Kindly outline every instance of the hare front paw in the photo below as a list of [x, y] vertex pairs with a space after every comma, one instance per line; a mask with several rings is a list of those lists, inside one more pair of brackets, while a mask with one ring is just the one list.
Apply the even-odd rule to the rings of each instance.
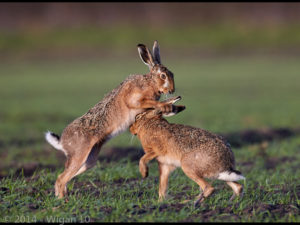
[[141, 174], [143, 178], [146, 178], [148, 175], [148, 167], [144, 164], [140, 163], [139, 168]]

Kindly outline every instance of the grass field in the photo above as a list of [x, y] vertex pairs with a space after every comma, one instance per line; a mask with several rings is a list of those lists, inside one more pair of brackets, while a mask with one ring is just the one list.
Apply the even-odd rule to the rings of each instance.
[[138, 170], [138, 160], [143, 153], [139, 140], [127, 131], [105, 144], [100, 154], [97, 166], [72, 180], [68, 185], [69, 199], [68, 203], [55, 199], [53, 186], [58, 174], [62, 172], [65, 158], [62, 153], [52, 148], [44, 139], [44, 132], [48, 130], [60, 134], [67, 124], [84, 113], [130, 74], [147, 72], [147, 69], [137, 56], [133, 58], [126, 58], [72, 61], [46, 61], [15, 63], [10, 62], [0, 63], [0, 159], [0, 222], [90, 222], [94, 221], [115, 222], [144, 222], [211, 221], [226, 222], [230, 221], [255, 222], [300, 222], [300, 166], [300, 133], [299, 74], [300, 68], [299, 59], [290, 57], [230, 57], [203, 59], [183, 59], [179, 57], [163, 57], [163, 63], [175, 74], [176, 94], [182, 96], [181, 104], [186, 105], [186, 111], [167, 119], [171, 122], [188, 124], [206, 129], [226, 136], [233, 147], [238, 169], [246, 176], [244, 198], [228, 202], [232, 192], [223, 181], [211, 181], [216, 190], [215, 194], [208, 198], [196, 209], [192, 201], [185, 203], [185, 200], [193, 200], [199, 193], [198, 186], [178, 169], [170, 176], [168, 192], [170, 198], [163, 202], [158, 203], [158, 167], [155, 161], [151, 162], [149, 177], [143, 180]]
[[179, 57], [184, 57], [180, 54], [188, 54], [196, 51], [200, 48], [202, 49], [202, 54], [213, 54], [217, 52], [224, 52], [228, 53], [243, 52], [249, 53], [256, 52], [279, 52], [289, 54], [299, 52], [300, 36], [299, 23], [291, 23], [283, 25], [255, 26], [248, 24], [219, 21], [221, 23], [215, 24], [189, 24], [170, 26], [137, 26], [122, 24], [121, 23], [115, 26], [106, 26], [90, 27], [86, 26], [79, 28], [64, 27], [53, 29], [48, 29], [45, 27], [34, 27], [18, 30], [0, 30], [0, 57], [14, 59], [18, 56], [19, 57], [29, 56], [35, 58], [39, 58], [46, 54], [51, 55], [55, 54], [71, 56], [74, 55], [85, 58], [81, 55], [88, 54], [107, 56], [124, 55], [125, 52], [135, 56], [136, 50], [131, 47], [143, 40], [144, 43], [151, 43], [158, 38], [165, 52], [167, 48], [170, 54], [174, 54], [175, 49]]

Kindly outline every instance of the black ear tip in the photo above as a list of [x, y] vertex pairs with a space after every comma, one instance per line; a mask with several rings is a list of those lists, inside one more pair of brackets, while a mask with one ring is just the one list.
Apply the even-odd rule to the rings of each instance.
[[186, 107], [184, 106], [177, 106], [177, 108], [178, 112], [182, 112], [181, 111], [185, 110]]
[[145, 45], [143, 44], [138, 44], [137, 47], [145, 47]]

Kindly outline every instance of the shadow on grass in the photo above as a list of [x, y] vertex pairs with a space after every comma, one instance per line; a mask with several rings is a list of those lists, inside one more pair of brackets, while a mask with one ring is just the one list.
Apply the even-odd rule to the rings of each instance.
[[277, 140], [281, 140], [292, 137], [293, 136], [300, 135], [300, 127], [296, 127], [298, 128], [274, 128], [254, 129], [244, 130], [240, 131], [222, 134], [219, 134], [226, 138], [229, 143], [234, 147], [239, 148], [244, 146], [253, 144], [262, 143], [266, 141], [268, 142]]

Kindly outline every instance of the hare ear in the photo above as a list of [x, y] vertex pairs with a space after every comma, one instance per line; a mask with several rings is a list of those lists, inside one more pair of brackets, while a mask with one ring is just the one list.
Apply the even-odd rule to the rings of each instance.
[[153, 52], [154, 60], [156, 64], [161, 64], [160, 53], [159, 46], [157, 41], [155, 41], [153, 47]]
[[160, 109], [156, 108], [151, 108], [153, 109], [149, 109], [145, 112], [147, 112], [146, 116], [147, 118], [151, 118], [159, 115], [162, 115], [162, 111]]
[[173, 109], [172, 112], [166, 113], [161, 114], [165, 117], [168, 117], [173, 116], [184, 110], [185, 110], [185, 106], [181, 105], [173, 105]]
[[140, 57], [142, 60], [149, 68], [150, 70], [154, 65], [154, 61], [151, 53], [146, 46], [142, 44], [138, 44], [138, 46], [137, 44], [138, 50]]
[[162, 115], [163, 114], [161, 110], [159, 109], [154, 109], [153, 112], [154, 115]]
[[136, 121], [142, 118], [147, 112], [148, 111], [143, 111], [145, 112], [140, 113], [135, 116], [135, 121]]
[[135, 116], [135, 121], [136, 121], [142, 118], [142, 116], [146, 113], [142, 112], [144, 113], [140, 113]]

